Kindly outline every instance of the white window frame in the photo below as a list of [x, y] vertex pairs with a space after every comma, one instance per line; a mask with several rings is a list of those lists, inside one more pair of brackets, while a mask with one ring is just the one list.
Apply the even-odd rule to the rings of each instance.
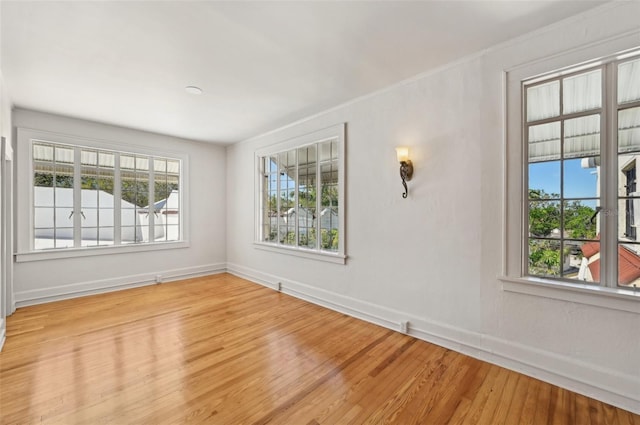
[[[183, 248], [189, 247], [189, 227], [188, 212], [186, 208], [189, 204], [188, 155], [177, 152], [152, 150], [147, 148], [114, 142], [61, 134], [25, 128], [17, 128], [17, 193], [21, 194], [17, 199], [17, 241], [16, 262], [22, 262], [125, 253]], [[181, 239], [177, 241], [164, 241], [117, 245], [76, 247], [41, 250], [34, 250], [33, 165], [33, 153], [32, 144], [34, 142], [48, 142], [78, 147], [107, 150], [122, 153], [144, 155], [151, 157], [176, 159], [181, 161], [180, 182], [180, 233]]]
[[[280, 142], [261, 149], [255, 152], [255, 172], [256, 176], [255, 183], [255, 235], [254, 244], [256, 248], [273, 252], [340, 264], [346, 264], [345, 243], [346, 235], [345, 226], [345, 124], [341, 123], [310, 133], [294, 137], [285, 141]], [[262, 207], [263, 200], [262, 193], [264, 180], [260, 162], [263, 157], [333, 139], [337, 140], [338, 158], [338, 206], [338, 250], [334, 252], [324, 250], [266, 242], [262, 240]]]
[[[637, 35], [625, 35], [514, 68], [503, 73], [505, 116], [506, 124], [503, 136], [504, 155], [503, 162], [503, 207], [503, 224], [504, 228], [502, 273], [499, 277], [504, 291], [580, 303], [618, 310], [640, 313], [640, 292], [615, 286], [611, 282], [612, 271], [601, 277], [601, 286], [589, 284], [529, 276], [524, 274], [526, 262], [524, 244], [528, 239], [525, 214], [526, 172], [527, 168], [523, 129], [524, 117], [522, 82], [541, 76], [551, 77], [553, 73], [576, 72], [583, 64], [585, 69], [613, 60], [623, 59], [638, 51]], [[614, 174], [608, 180], [611, 187], [603, 188], [602, 195], [617, 198], [617, 189], [615, 175], [617, 171], [615, 166], [607, 172]], [[617, 137], [617, 127], [614, 122], [602, 127], [601, 132], [609, 131], [614, 134], [605, 134], [606, 138]], [[607, 233], [617, 235], [616, 221], [612, 219], [605, 223]], [[615, 143], [609, 143], [605, 155], [617, 154]], [[617, 200], [603, 199], [604, 207], [614, 204], [617, 211]], [[607, 108], [612, 99], [603, 99], [603, 108]], [[610, 257], [616, 257], [615, 249], [607, 248]]]

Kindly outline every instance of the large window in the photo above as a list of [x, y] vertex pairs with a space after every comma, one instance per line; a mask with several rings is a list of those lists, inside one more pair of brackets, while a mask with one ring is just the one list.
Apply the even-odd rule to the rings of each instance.
[[640, 193], [636, 188], [636, 162], [640, 155], [640, 54], [626, 54], [554, 73], [522, 82], [524, 155], [526, 162], [524, 191], [524, 250], [523, 275], [569, 282], [577, 282], [613, 288], [640, 288], [640, 241], [637, 230], [640, 220]]
[[344, 128], [340, 125], [294, 139], [270, 149], [258, 152], [257, 157], [258, 178], [257, 243], [262, 246], [288, 249], [285, 252], [322, 257], [344, 261], [344, 233], [343, 229], [344, 205], [343, 187], [344, 181]]
[[22, 154], [28, 157], [30, 167], [29, 175], [23, 174], [21, 188], [29, 187], [31, 194], [26, 197], [30, 211], [29, 234], [28, 241], [23, 235], [21, 252], [36, 252], [67, 251], [71, 248], [77, 248], [157, 245], [162, 243], [183, 241], [182, 174], [184, 159], [167, 155], [143, 154], [103, 148], [96, 146], [55, 141], [61, 137], [30, 137], [21, 129]]

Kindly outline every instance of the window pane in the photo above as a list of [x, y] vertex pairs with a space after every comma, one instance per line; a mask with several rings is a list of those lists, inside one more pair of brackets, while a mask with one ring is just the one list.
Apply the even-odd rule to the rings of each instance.
[[81, 233], [82, 237], [81, 238], [81, 246], [98, 246], [98, 229], [95, 227], [83, 227]]
[[586, 242], [569, 240], [564, 242], [563, 257], [563, 278], [573, 279], [587, 283], [598, 283], [600, 280], [600, 245], [599, 241], [594, 241]]
[[112, 227], [114, 224], [114, 212], [113, 208], [103, 208], [99, 209], [99, 219], [100, 227]]
[[528, 130], [528, 147], [529, 162], [536, 162], [560, 159], [560, 143], [561, 127], [560, 122], [554, 122], [545, 124], [530, 126]]
[[561, 265], [560, 246], [560, 241], [537, 239], [529, 239], [529, 258], [528, 271], [530, 275], [537, 276], [558, 277], [561, 275], [560, 270]]
[[550, 198], [560, 198], [560, 185], [561, 181], [560, 174], [561, 161], [553, 161], [551, 162], [542, 162], [529, 164], [528, 174], [529, 186], [529, 198], [532, 199], [541, 198], [545, 199]]
[[601, 99], [602, 95], [602, 74], [600, 69], [570, 77], [563, 80], [563, 113], [567, 114], [600, 108], [602, 103]]
[[619, 111], [618, 116], [618, 151], [623, 152], [640, 151], [640, 107], [637, 107]]
[[572, 158], [599, 155], [600, 151], [600, 114], [577, 118], [564, 121], [564, 158]]
[[565, 198], [595, 198], [599, 196], [599, 174], [590, 167], [590, 162], [588, 158], [574, 159], [563, 161], [563, 168], [564, 184], [563, 186]]
[[74, 208], [55, 208], [55, 227], [73, 227], [73, 217], [72, 213]]
[[640, 100], [640, 59], [635, 60], [619, 64], [618, 69], [618, 102], [622, 103]]
[[176, 241], [180, 240], [180, 236], [179, 225], [167, 225], [166, 228], [166, 240], [169, 241]]
[[529, 203], [529, 235], [531, 236], [555, 238], [560, 238], [560, 201], [534, 201]]
[[298, 211], [298, 245], [309, 248], [315, 248], [316, 246], [316, 198], [316, 190], [315, 183], [316, 179], [315, 146], [308, 146], [298, 150], [299, 165], [298, 172], [298, 181], [299, 185], [298, 194], [298, 200], [299, 204]]
[[578, 200], [564, 201], [563, 206], [563, 229], [565, 237], [573, 239], [596, 239], [599, 235], [599, 218], [596, 214], [596, 208], [599, 201], [595, 200]]
[[83, 208], [81, 218], [81, 227], [96, 227], [98, 224], [98, 210], [95, 208]]
[[[618, 204], [618, 240], [624, 242], [640, 242], [640, 234], [637, 230], [637, 228], [640, 224], [640, 197], [629, 197], [631, 198], [619, 199]], [[636, 195], [640, 195], [640, 193], [635, 192]]]
[[326, 161], [331, 159], [331, 142], [324, 142], [319, 144], [319, 161]]
[[[339, 226], [338, 220], [339, 214], [338, 195], [338, 168], [337, 161], [330, 161], [332, 162], [320, 164], [321, 184], [321, 200], [320, 221], [321, 235], [320, 244], [322, 250], [337, 251], [339, 247]], [[330, 142], [326, 142], [321, 145], [330, 145]]]
[[54, 208], [50, 208], [36, 207], [34, 213], [34, 224], [35, 228], [53, 228], [54, 224]]
[[527, 120], [529, 122], [537, 120], [559, 116], [560, 114], [560, 84], [558, 80], [547, 83], [527, 88], [526, 92]]
[[619, 244], [618, 251], [618, 285], [624, 287], [633, 287], [640, 288], [640, 245], [636, 244], [626, 243], [624, 244]]

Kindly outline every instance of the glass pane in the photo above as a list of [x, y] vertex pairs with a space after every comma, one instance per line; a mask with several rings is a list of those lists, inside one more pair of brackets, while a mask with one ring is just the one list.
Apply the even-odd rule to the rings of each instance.
[[53, 187], [54, 183], [54, 175], [52, 171], [37, 171], [37, 170], [42, 168], [36, 166], [36, 172], [34, 172], [34, 186], [39, 187]]
[[618, 152], [625, 152], [640, 151], [640, 107], [623, 110], [618, 112]]
[[566, 120], [564, 123], [564, 158], [571, 158], [600, 155], [600, 114]]
[[37, 250], [44, 249], [48, 249], [55, 248], [55, 238], [54, 240], [55, 229], [51, 228], [45, 228], [41, 229], [36, 229], [34, 233], [35, 240], [34, 241], [34, 248]]
[[34, 206], [46, 206], [51, 207], [55, 206], [54, 197], [54, 192], [52, 188], [48, 187], [43, 187], [37, 186], [39, 187], [34, 187]]
[[127, 155], [120, 155], [120, 168], [123, 169], [131, 170], [135, 169], [135, 159], [133, 156]]
[[113, 245], [114, 237], [114, 228], [112, 227], [101, 227], [98, 229], [99, 237], [99, 245]]
[[338, 182], [338, 166], [337, 161], [332, 161], [328, 163], [324, 163], [320, 166], [321, 180], [321, 209], [319, 214], [321, 233], [320, 246], [322, 250], [338, 251], [339, 236], [338, 232], [339, 228]]
[[618, 196], [622, 197], [635, 196], [640, 196], [640, 192], [637, 187], [637, 161], [638, 155], [633, 154], [618, 155], [618, 170], [621, 170], [618, 174]]
[[527, 118], [527, 122], [548, 118], [560, 116], [560, 84], [558, 80], [547, 83], [527, 88], [526, 94]]
[[331, 142], [331, 158], [334, 159], [338, 159], [338, 142], [334, 140], [334, 141]]
[[73, 227], [73, 216], [72, 214], [73, 208], [55, 208], [55, 227]]
[[560, 241], [536, 239], [529, 239], [529, 258], [528, 271], [530, 275], [537, 276], [559, 277], [561, 275], [560, 270], [561, 265], [560, 246]]
[[167, 174], [171, 175], [178, 176], [180, 172], [180, 161], [174, 160], [167, 160]]
[[124, 244], [134, 243], [139, 242], [142, 238], [140, 230], [134, 226], [121, 226], [121, 242]]
[[576, 239], [596, 239], [599, 235], [599, 218], [596, 214], [597, 200], [573, 200], [571, 201], [564, 201], [564, 207], [563, 216], [564, 224], [563, 228], [565, 237]]
[[563, 257], [563, 278], [573, 279], [587, 283], [597, 283], [600, 279], [600, 243], [596, 241], [585, 242], [568, 240], [564, 242]]
[[154, 159], [154, 170], [156, 173], [160, 173], [162, 174], [166, 173], [167, 168], [166, 161], [165, 159]]
[[47, 162], [52, 162], [54, 153], [53, 147], [50, 145], [38, 143], [33, 143], [33, 158], [34, 162], [44, 161]]
[[96, 227], [98, 224], [98, 210], [95, 208], [83, 208], [81, 216], [81, 227]]
[[156, 224], [154, 227], [154, 240], [157, 241], [166, 241], [167, 234], [166, 233], [166, 226], [163, 224]]
[[149, 170], [149, 158], [145, 157], [136, 156], [135, 165], [136, 163], [136, 169], [139, 170], [145, 170], [143, 171]]
[[640, 100], [640, 59], [635, 60], [619, 64], [618, 69], [618, 102], [622, 103]]
[[55, 248], [69, 248], [74, 246], [74, 242], [72, 234], [72, 229], [56, 229]]
[[36, 207], [34, 213], [34, 228], [52, 228], [54, 225], [54, 208], [48, 208]]
[[180, 240], [180, 236], [179, 225], [170, 225], [166, 226], [166, 240], [169, 241], [176, 241]]
[[98, 162], [98, 155], [97, 151], [92, 151], [84, 150], [84, 148], [81, 152], [81, 164], [84, 165], [90, 165], [97, 166]]
[[319, 161], [326, 161], [331, 159], [331, 143], [332, 142], [329, 141], [325, 142], [319, 143]]
[[98, 201], [99, 191], [95, 188], [91, 188], [91, 186], [97, 186], [98, 183], [96, 179], [92, 179], [90, 183], [87, 184], [88, 187], [82, 189], [81, 194], [81, 202], [82, 208], [96, 208], [98, 205]]
[[104, 208], [99, 209], [99, 224], [101, 228], [106, 226], [107, 227], [115, 226], [114, 225], [114, 210], [111, 208]]
[[602, 103], [602, 74], [600, 69], [570, 77], [563, 80], [563, 113], [567, 114], [600, 108]]
[[109, 168], [113, 169], [115, 165], [115, 155], [111, 153], [100, 152], [98, 156], [99, 166], [105, 168]]
[[57, 166], [56, 169], [55, 184], [54, 182], [55, 187], [60, 188], [64, 188], [73, 189], [73, 169], [65, 170]]
[[636, 197], [630, 197], [632, 198], [618, 199], [618, 240], [626, 242], [640, 242], [640, 232], [638, 232], [637, 228], [640, 224], [640, 198]]
[[74, 160], [74, 149], [70, 148], [55, 146], [55, 162], [62, 163], [73, 164]]
[[528, 160], [530, 163], [535, 162], [546, 161], [560, 159], [560, 143], [561, 127], [560, 122], [554, 122], [545, 124], [530, 126], [528, 132], [529, 156]]
[[98, 243], [98, 233], [97, 228], [93, 227], [87, 228], [82, 228], [81, 232], [82, 238], [81, 242], [81, 246], [96, 246]]
[[533, 201], [529, 203], [529, 236], [560, 238], [560, 201]]
[[560, 198], [560, 184], [561, 180], [560, 175], [560, 161], [553, 161], [551, 162], [542, 162], [529, 164], [528, 174], [529, 186], [529, 198], [533, 199]]
[[595, 198], [599, 196], [599, 173], [589, 167], [590, 163], [588, 158], [574, 159], [563, 161], [564, 191], [564, 198]]
[[624, 244], [619, 244], [618, 251], [618, 282], [619, 286], [640, 288], [640, 245], [626, 243]]

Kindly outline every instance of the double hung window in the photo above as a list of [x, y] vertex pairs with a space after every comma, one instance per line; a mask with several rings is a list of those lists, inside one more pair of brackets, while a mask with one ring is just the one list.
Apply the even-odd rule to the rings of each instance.
[[258, 178], [257, 209], [257, 230], [256, 241], [259, 246], [285, 249], [285, 252], [308, 256], [321, 255], [314, 258], [344, 261], [344, 189], [344, 127], [340, 125], [300, 137], [257, 153], [257, 174]]
[[21, 151], [28, 159], [30, 174], [23, 173], [21, 188], [29, 187], [28, 202], [22, 201], [22, 208], [28, 207], [31, 211], [29, 223], [29, 239], [22, 237], [21, 253], [30, 252], [62, 251], [72, 248], [79, 248], [154, 245], [161, 243], [183, 241], [183, 220], [182, 179], [183, 159], [174, 156], [136, 153], [95, 146], [49, 140], [45, 137], [26, 137], [19, 141], [24, 145]]
[[523, 113], [522, 118], [525, 163], [524, 206], [523, 275], [613, 288], [632, 289], [640, 287], [640, 236], [636, 229], [640, 224], [640, 195], [636, 183], [636, 164], [640, 156], [640, 54], [629, 54], [605, 60], [522, 82]]

